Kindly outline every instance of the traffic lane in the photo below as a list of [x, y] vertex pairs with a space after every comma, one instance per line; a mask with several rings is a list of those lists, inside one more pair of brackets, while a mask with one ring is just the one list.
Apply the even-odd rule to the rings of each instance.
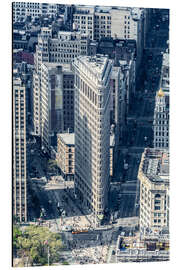
[[120, 198], [117, 202], [118, 208], [119, 208], [118, 215], [119, 218], [130, 217], [132, 217], [134, 212], [135, 195], [133, 194], [129, 195], [125, 194], [121, 194]]
[[[137, 130], [137, 135], [136, 146], [148, 147], [152, 142], [153, 138], [153, 132], [152, 127], [148, 127], [140, 126]], [[144, 139], [147, 138], [147, 140]]]
[[127, 195], [126, 199], [127, 198], [126, 204], [124, 206], [123, 210], [122, 217], [129, 217], [133, 216], [134, 210], [133, 212], [134, 208], [135, 195]]
[[129, 181], [132, 179], [134, 180], [137, 179], [137, 168], [136, 170], [137, 166], [137, 158], [131, 155], [130, 154], [131, 159], [130, 157], [129, 167], [127, 171], [127, 177]]
[[83, 216], [83, 215], [71, 199], [72, 198], [69, 198], [68, 194], [64, 189], [61, 193], [59, 190], [54, 190], [54, 191], [56, 194], [57, 202], [61, 202], [60, 203], [65, 211], [66, 213], [66, 217], [70, 217]]
[[126, 159], [126, 154], [121, 151], [119, 151], [118, 154], [118, 158], [116, 162], [114, 170], [113, 177], [112, 181], [118, 182], [122, 178], [122, 174], [124, 166], [124, 159]]

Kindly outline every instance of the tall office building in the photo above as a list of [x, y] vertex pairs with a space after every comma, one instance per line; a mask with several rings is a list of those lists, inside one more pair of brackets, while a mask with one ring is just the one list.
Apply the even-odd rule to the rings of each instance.
[[74, 76], [68, 64], [61, 65], [61, 66], [55, 63], [43, 63], [41, 67], [41, 120], [40, 124], [41, 132], [41, 143], [43, 148], [47, 151], [49, 151], [51, 145], [56, 145], [55, 139], [57, 133], [59, 133], [70, 130], [73, 131], [74, 129]]
[[156, 148], [161, 148], [159, 149], [166, 148], [168, 149], [169, 145], [169, 93], [165, 92], [161, 89], [157, 92], [156, 96], [155, 105], [154, 115], [153, 128], [154, 133], [153, 146]]
[[164, 148], [168, 149], [169, 145], [169, 55], [170, 54], [166, 53], [163, 56], [163, 60], [162, 67], [161, 71], [160, 90], [157, 92], [155, 101], [154, 118], [153, 127], [154, 135], [153, 146], [156, 148]]
[[107, 207], [109, 186], [109, 168], [110, 126], [110, 79], [112, 67], [112, 61], [104, 56], [96, 55], [96, 57], [80, 56], [76, 59], [73, 65], [75, 76], [75, 140], [76, 144], [75, 149], [75, 194], [82, 202], [82, 204], [92, 210], [93, 216], [94, 226], [98, 226], [103, 216], [105, 208]]
[[26, 129], [27, 129], [26, 124], [26, 87], [22, 82], [20, 78], [14, 78], [13, 81], [13, 215], [17, 217], [20, 222], [27, 221], [27, 157], [26, 136], [27, 136]]
[[55, 63], [63, 66], [63, 78], [64, 81], [62, 85], [66, 93], [64, 96], [64, 108], [66, 107], [69, 111], [64, 110], [65, 114], [64, 129], [73, 128], [73, 118], [70, 106], [73, 106], [71, 98], [73, 94], [72, 92], [74, 88], [73, 83], [73, 75], [69, 67], [69, 71], [66, 72], [67, 68], [64, 68], [69, 62], [69, 66], [73, 60], [79, 55], [87, 55], [88, 49], [89, 40], [86, 34], [82, 34], [79, 32], [67, 32], [59, 31], [56, 38], [53, 37], [51, 27], [43, 27], [38, 37], [38, 44], [36, 47], [36, 51], [34, 59], [35, 63], [34, 66], [35, 68], [33, 76], [33, 116], [34, 132], [36, 136], [41, 136], [41, 112], [42, 88], [41, 90], [42, 64], [45, 63]]

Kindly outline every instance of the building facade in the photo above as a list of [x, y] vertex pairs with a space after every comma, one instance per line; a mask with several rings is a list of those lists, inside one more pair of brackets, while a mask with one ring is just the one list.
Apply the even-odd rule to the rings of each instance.
[[73, 67], [75, 75], [75, 139], [76, 143], [75, 156], [75, 194], [83, 204], [93, 211], [94, 226], [98, 226], [108, 202], [109, 180], [109, 155], [110, 133], [110, 121], [109, 117], [110, 113], [110, 78], [112, 67], [112, 62], [106, 57], [99, 55], [95, 57], [79, 56], [73, 64]]
[[[41, 106], [42, 94], [41, 85], [42, 69], [43, 63], [55, 63], [63, 66], [63, 83], [61, 87], [63, 88], [63, 94], [64, 124], [63, 130], [60, 132], [67, 130], [69, 127], [72, 131], [74, 128], [74, 113], [72, 113], [74, 109], [74, 76], [70, 69], [70, 65], [73, 60], [80, 54], [85, 55], [88, 53], [88, 40], [87, 35], [82, 35], [78, 32], [58, 32], [58, 37], [53, 38], [52, 33], [52, 29], [48, 27], [44, 27], [41, 29], [41, 33], [38, 37], [38, 44], [36, 47], [36, 52], [34, 58], [34, 68], [33, 81], [34, 103], [33, 114], [34, 132], [37, 136], [41, 136], [41, 128], [40, 130], [41, 122]], [[69, 68], [66, 67], [69, 66]]]
[[40, 136], [41, 132], [40, 128], [41, 126], [41, 100], [40, 93], [41, 95], [40, 88], [40, 77], [34, 70], [33, 75], [33, 127], [34, 135], [39, 136]]
[[157, 92], [155, 102], [154, 116], [153, 127], [154, 135], [153, 146], [156, 148], [164, 148], [168, 149], [169, 147], [169, 101], [170, 103], [169, 96], [169, 53], [167, 52], [163, 54], [163, 59], [161, 71], [160, 87], [161, 87], [159, 91]]
[[75, 27], [78, 31], [83, 31], [81, 32], [89, 35], [90, 39], [99, 41], [103, 37], [111, 37], [114, 39], [135, 40], [137, 49], [137, 55], [136, 64], [138, 69], [141, 61], [144, 44], [144, 21], [146, 14], [145, 10], [140, 8], [118, 7], [82, 6], [78, 5], [80, 6], [76, 6], [75, 11], [73, 15], [73, 19]]
[[26, 122], [27, 118], [26, 107], [26, 87], [22, 82], [20, 78], [14, 78], [13, 81], [13, 215], [17, 217], [20, 222], [27, 221], [27, 177], [28, 179], [27, 172], [27, 142], [26, 144], [27, 136], [27, 129]]
[[61, 172], [63, 176], [66, 180], [72, 180], [74, 179], [75, 161], [75, 138], [74, 133], [60, 133], [62, 134], [57, 134], [57, 156], [56, 158], [58, 167], [61, 169]]
[[[42, 117], [43, 119], [42, 111], [44, 107], [44, 102], [46, 103], [46, 107], [50, 108], [52, 106], [60, 108], [61, 112], [57, 118], [53, 116], [49, 119], [49, 123], [54, 126], [57, 119], [59, 119], [59, 124], [57, 123], [58, 128], [53, 127], [52, 130], [59, 132], [66, 132], [69, 128], [72, 133], [74, 130], [74, 75], [71, 69], [71, 65], [67, 64], [51, 63], [46, 62], [41, 65], [40, 77], [35, 71], [33, 76], [34, 85], [33, 89], [34, 95], [33, 94], [34, 100], [34, 110], [33, 115], [34, 127], [34, 131], [35, 135], [40, 136], [42, 135], [41, 130], [42, 132]], [[58, 100], [57, 96], [54, 96], [53, 93], [57, 93], [58, 91], [61, 92], [61, 98]], [[48, 99], [45, 98], [45, 92], [50, 91], [51, 94]], [[45, 83], [41, 82], [43, 77], [44, 82]], [[52, 87], [55, 89], [52, 92]], [[51, 100], [50, 96], [53, 98]], [[57, 110], [55, 109], [55, 110], [57, 114]]]
[[169, 93], [165, 92], [161, 89], [157, 92], [156, 96], [155, 105], [154, 116], [153, 127], [154, 135], [153, 144], [154, 148], [157, 148], [161, 149], [165, 148], [168, 149], [169, 147]]
[[168, 228], [169, 222], [169, 153], [167, 150], [151, 149], [146, 148], [143, 154], [138, 173], [138, 178], [140, 182], [140, 229], [141, 233], [145, 234], [149, 232], [158, 232], [164, 228]]
[[85, 33], [89, 33], [90, 39], [94, 40], [98, 40], [102, 37], [108, 37], [128, 39], [137, 39], [138, 33], [137, 34], [138, 29], [137, 25], [141, 19], [141, 15], [143, 14], [143, 10], [138, 8], [115, 7], [95, 6], [82, 6], [78, 5], [75, 9], [73, 16], [73, 20], [75, 25], [74, 27], [79, 30]]
[[[63, 176], [66, 180], [70, 180], [74, 179], [75, 169], [75, 134], [73, 133], [60, 133], [62, 134], [57, 134], [57, 151], [56, 155], [57, 165], [61, 170], [61, 172]], [[114, 135], [113, 133], [110, 137], [110, 174], [111, 178], [113, 176], [114, 158], [114, 150], [115, 140]]]
[[87, 34], [83, 34], [80, 32], [75, 31], [73, 32], [63, 31], [59, 31], [57, 36], [53, 36], [51, 27], [43, 27], [42, 29], [41, 27], [41, 32], [38, 36], [38, 45], [36, 46], [35, 61], [35, 69], [38, 74], [41, 70], [41, 66], [42, 62], [51, 62], [66, 63], [70, 63], [79, 55], [87, 55], [88, 53], [89, 38], [88, 38]]
[[52, 144], [52, 140], [55, 132], [61, 132], [63, 128], [63, 94], [62, 89], [63, 91], [62, 82], [62, 67], [49, 63], [43, 63], [41, 71], [41, 147], [47, 151], [49, 150]]
[[41, 130], [41, 142], [42, 146], [47, 152], [51, 145], [56, 144], [56, 134], [66, 131], [69, 129], [72, 131], [74, 130], [74, 76], [71, 71], [69, 64], [60, 66], [54, 63], [43, 63], [41, 69], [41, 123], [40, 122]]
[[31, 16], [31, 18], [37, 18], [40, 16], [44, 15], [55, 16], [57, 13], [59, 9], [59, 4], [42, 3], [32, 2], [14, 2], [12, 3], [13, 9], [13, 22], [15, 22], [19, 19], [23, 17], [23, 18], [27, 16]]

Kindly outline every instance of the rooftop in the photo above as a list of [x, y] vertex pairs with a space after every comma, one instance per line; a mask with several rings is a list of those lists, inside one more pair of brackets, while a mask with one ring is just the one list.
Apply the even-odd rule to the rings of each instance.
[[71, 64], [65, 63], [59, 63], [47, 62], [42, 63], [48, 68], [54, 68], [61, 67], [63, 72], [67, 71], [65, 72], [71, 72]]
[[164, 53], [163, 56], [163, 64], [161, 65], [169, 67], [169, 54], [168, 53]]
[[143, 155], [142, 166], [141, 168], [144, 174], [148, 177], [150, 181], [155, 182], [168, 182], [169, 180], [169, 154], [168, 150], [162, 149], [158, 150], [160, 149], [153, 148], [155, 149], [146, 148], [144, 153]]
[[96, 54], [96, 56], [79, 56], [75, 61], [77, 65], [78, 66], [82, 64], [84, 67], [85, 65], [87, 69], [91, 70], [91, 73], [96, 77], [98, 77], [98, 79], [102, 80], [104, 79], [105, 71], [107, 67], [108, 63], [108, 56], [105, 56], [100, 54]]
[[75, 134], [73, 133], [61, 133], [57, 134], [57, 136], [62, 138], [65, 144], [70, 145], [74, 145], [75, 143]]
[[[70, 145], [75, 145], [75, 133], [61, 133], [57, 134], [57, 136], [62, 138], [65, 144]], [[113, 133], [110, 137], [110, 146], [112, 146], [113, 148], [115, 141], [114, 141], [115, 139], [114, 134]]]

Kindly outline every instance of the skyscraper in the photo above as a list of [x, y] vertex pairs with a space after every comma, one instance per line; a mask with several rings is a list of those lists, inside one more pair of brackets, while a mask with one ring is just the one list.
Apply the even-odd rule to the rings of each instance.
[[169, 145], [169, 93], [167, 92], [165, 92], [161, 89], [157, 92], [155, 102], [154, 116], [153, 127], [154, 133], [154, 137], [153, 144], [154, 148], [158, 148], [162, 149], [164, 148], [168, 149]]
[[[42, 110], [41, 106], [42, 92], [41, 86], [42, 70], [43, 63], [55, 63], [64, 67], [68, 64], [70, 65], [74, 58], [80, 54], [85, 55], [88, 53], [88, 49], [89, 39], [87, 35], [79, 32], [71, 32], [59, 31], [58, 35], [55, 39], [52, 34], [52, 27], [42, 27], [39, 35], [38, 36], [38, 44], [36, 47], [36, 52], [34, 56], [35, 66], [34, 64], [33, 83], [33, 118], [34, 132], [37, 136], [41, 136], [41, 117]], [[67, 101], [64, 100], [63, 106], [68, 107], [68, 101], [72, 102], [71, 98], [68, 98], [69, 94], [72, 96], [73, 86], [73, 74], [70, 74], [71, 71], [65, 72], [63, 67], [63, 74], [64, 72], [63, 80], [64, 88], [66, 88], [66, 94], [64, 98], [70, 99]], [[67, 131], [67, 128], [72, 128], [73, 119], [70, 119], [72, 109], [68, 108], [69, 112], [65, 116], [64, 127]], [[71, 84], [70, 86], [67, 84]]]
[[161, 87], [159, 91], [157, 91], [155, 99], [154, 119], [153, 124], [154, 138], [153, 143], [153, 147], [162, 149], [164, 148], [168, 149], [169, 145], [169, 104], [170, 100], [169, 93], [169, 56], [168, 49], [163, 55], [163, 59], [161, 71], [160, 87]]
[[96, 57], [80, 56], [76, 59], [73, 65], [75, 76], [75, 162], [75, 193], [78, 199], [82, 201], [82, 204], [92, 210], [94, 221], [94, 226], [98, 226], [103, 216], [105, 208], [107, 207], [109, 184], [109, 158], [110, 136], [110, 79], [112, 67], [112, 61], [106, 57], [101, 55], [96, 55]]
[[15, 79], [13, 79], [13, 215], [17, 217], [20, 222], [27, 221], [27, 160], [26, 137], [26, 88], [19, 77]]

